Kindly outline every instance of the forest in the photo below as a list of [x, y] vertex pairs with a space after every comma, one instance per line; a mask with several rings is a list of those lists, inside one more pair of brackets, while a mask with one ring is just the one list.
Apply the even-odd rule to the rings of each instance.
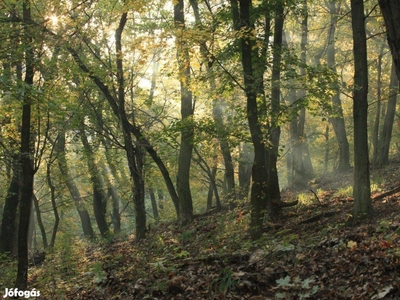
[[4, 298], [78, 299], [398, 299], [400, 295], [400, 115], [397, 101], [400, 73], [400, 4], [397, 0], [148, 0], [141, 1], [122, 0], [1, 0], [0, 6], [0, 293]]

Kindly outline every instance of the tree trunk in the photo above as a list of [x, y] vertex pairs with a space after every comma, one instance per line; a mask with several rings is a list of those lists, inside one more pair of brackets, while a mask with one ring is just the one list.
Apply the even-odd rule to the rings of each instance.
[[[129, 130], [136, 138], [136, 140], [140, 141], [141, 146], [147, 151], [157, 165], [163, 177], [172, 201], [174, 205], [176, 213], [179, 219], [179, 202], [178, 195], [175, 189], [175, 187], [172, 181], [167, 168], [155, 149], [151, 144], [147, 137], [143, 133], [140, 127], [136, 124], [134, 120], [130, 124], [127, 118], [124, 122], [125, 124], [124, 126], [129, 128]], [[105, 97], [114, 113], [122, 123], [119, 105], [119, 101], [117, 102], [116, 98], [112, 94], [110, 90], [105, 83], [88, 68], [84, 63], [75, 49], [70, 47], [67, 49], [80, 69], [94, 82]], [[121, 60], [122, 64], [122, 59], [117, 57], [117, 60]]]
[[[51, 202], [55, 220], [53, 227], [53, 230], [51, 239], [50, 243], [50, 247], [54, 247], [57, 233], [60, 219], [57, 207], [55, 192], [55, 187], [52, 182], [51, 175], [51, 162], [49, 162], [47, 166], [47, 170], [46, 175], [47, 183], [49, 187], [50, 191]], [[39, 214], [40, 216], [40, 211]], [[45, 249], [47, 248], [46, 246]]]
[[261, 123], [259, 119], [259, 111], [257, 103], [257, 93], [258, 91], [254, 76], [255, 73], [253, 63], [255, 59], [253, 56], [254, 39], [252, 39], [251, 33], [254, 28], [250, 21], [251, 0], [240, 0], [238, 5], [238, 0], [231, 0], [232, 15], [235, 29], [238, 29], [245, 33], [240, 36], [240, 41], [241, 61], [243, 70], [244, 82], [244, 87], [247, 100], [246, 112], [250, 130], [251, 137], [254, 148], [254, 163], [252, 169], [252, 174], [251, 199], [250, 197], [251, 209], [250, 234], [253, 240], [260, 238], [262, 234], [262, 228], [264, 215], [268, 200], [267, 196], [269, 191], [267, 185], [267, 154], [263, 138], [263, 133], [261, 127]]
[[396, 69], [397, 78], [400, 78], [400, 30], [399, 32], [400, 24], [400, 2], [397, 0], [378, 0], [383, 17], [384, 18], [387, 31], [387, 37], [388, 41], [391, 51]]
[[143, 164], [143, 155], [141, 147], [138, 145], [134, 146], [131, 134], [131, 126], [128, 120], [125, 109], [125, 87], [123, 61], [122, 37], [122, 33], [126, 24], [127, 18], [127, 13], [123, 13], [120, 19], [119, 25], [115, 33], [116, 47], [116, 53], [118, 53], [116, 60], [117, 70], [118, 96], [118, 114], [121, 121], [127, 159], [131, 177], [133, 181], [133, 190], [135, 214], [135, 225], [136, 239], [140, 240], [145, 237], [146, 227], [146, 215], [144, 193]]
[[[339, 149], [339, 160], [337, 170], [338, 172], [342, 172], [346, 171], [350, 169], [350, 150], [349, 143], [347, 138], [342, 106], [340, 95], [340, 91], [338, 88], [332, 98], [333, 115], [330, 118], [335, 134], [337, 141]], [[339, 15], [339, 5], [341, 4], [336, 4], [335, 1], [329, 1], [328, 6], [331, 15], [329, 35], [328, 39], [327, 56], [327, 61], [328, 67], [336, 73], [336, 60], [335, 58], [336, 52], [335, 41], [336, 43], [335, 35], [337, 23]]]
[[[212, 207], [212, 201], [214, 193], [214, 191], [218, 192], [219, 191], [215, 189], [215, 181], [217, 170], [217, 164], [215, 163], [212, 168], [211, 172], [211, 176], [209, 184], [208, 192], [207, 197], [207, 204], [206, 209], [207, 211], [211, 209]], [[218, 194], [216, 192], [216, 198]]]
[[373, 128], [372, 138], [373, 150], [373, 155], [372, 164], [377, 166], [377, 162], [379, 154], [380, 147], [379, 144], [379, 134], [381, 115], [382, 105], [381, 101], [382, 81], [382, 63], [383, 51], [383, 47], [382, 47], [378, 57], [377, 64], [377, 83], [376, 112]]
[[[230, 203], [233, 207], [236, 198], [234, 166], [229, 143], [228, 138], [228, 131], [225, 124], [223, 110], [224, 99], [217, 95], [213, 96], [213, 107], [212, 114], [216, 129], [216, 132], [224, 162], [225, 168], [226, 193]], [[206, 48], [207, 39], [199, 43], [200, 51], [208, 74], [208, 78], [210, 85], [210, 91], [212, 95], [217, 88], [213, 66], [214, 58], [210, 58], [209, 52]], [[196, 24], [201, 29], [203, 25], [201, 19], [197, 0], [190, 0], [190, 3], [194, 12]]]
[[364, 5], [363, 0], [351, 0], [351, 10], [353, 34], [353, 48], [355, 68], [353, 99], [354, 138], [354, 186], [353, 190], [354, 196], [354, 217], [359, 218], [369, 217], [372, 213], [372, 205], [370, 187], [368, 144], [367, 118], [368, 112], [368, 101], [367, 97], [368, 91], [368, 77], [367, 48], [365, 26]]
[[20, 211], [18, 234], [18, 268], [16, 282], [16, 287], [21, 290], [27, 290], [28, 268], [28, 235], [32, 202], [34, 178], [34, 166], [33, 155], [34, 157], [31, 118], [31, 108], [33, 99], [32, 94], [33, 90], [34, 68], [34, 54], [33, 35], [31, 23], [31, 4], [29, 0], [24, 0], [23, 3], [24, 38], [25, 49], [25, 86], [22, 110], [21, 139], [21, 153], [20, 157], [21, 169]]
[[13, 173], [6, 197], [4, 207], [0, 235], [0, 253], [7, 253], [14, 256], [16, 249], [17, 225], [17, 214], [19, 202], [20, 182], [20, 168], [17, 157], [13, 157]]
[[[306, 97], [306, 90], [300, 90], [297, 94], [295, 89], [291, 89], [288, 94], [289, 102], [292, 107], [296, 117], [293, 118], [290, 123], [290, 134], [289, 151], [287, 155], [288, 171], [288, 185], [293, 188], [295, 187], [302, 188], [306, 187], [308, 183], [312, 178], [314, 173], [307, 142], [304, 131], [306, 116], [306, 111], [305, 107], [300, 108], [300, 110], [295, 106], [297, 101]], [[300, 59], [303, 65], [306, 65], [308, 38], [308, 11], [307, 0], [303, 0], [303, 18], [301, 22], [302, 31], [301, 48], [301, 52]], [[305, 67], [300, 67], [300, 75], [305, 77], [306, 73]], [[285, 48], [288, 49], [287, 41], [284, 41]]]
[[37, 219], [38, 225], [42, 236], [43, 248], [46, 249], [47, 249], [49, 245], [48, 244], [46, 231], [42, 219], [39, 204], [39, 202], [35, 194], [33, 194], [33, 197], [32, 197]]
[[387, 110], [385, 116], [380, 141], [379, 143], [380, 147], [380, 151], [378, 153], [377, 166], [383, 166], [389, 164], [389, 155], [390, 143], [392, 135], [393, 126], [396, 109], [397, 96], [399, 87], [399, 81], [397, 77], [394, 63], [392, 63], [391, 75], [390, 79], [389, 90], [389, 98], [387, 106]]
[[56, 154], [58, 162], [58, 166], [63, 178], [77, 209], [81, 222], [82, 229], [85, 237], [92, 238], [94, 237], [94, 232], [92, 227], [90, 218], [89, 214], [84, 205], [84, 202], [81, 196], [78, 188], [70, 174], [66, 158], [65, 145], [65, 132], [62, 130], [59, 134], [56, 144], [55, 149]]
[[119, 234], [121, 231], [121, 221], [119, 209], [120, 209], [120, 201], [117, 190], [113, 182], [113, 175], [111, 174], [109, 165], [103, 163], [101, 167], [103, 172], [103, 176], [106, 181], [106, 182], [108, 193], [107, 197], [111, 196], [112, 202], [112, 215], [111, 213], [112, 222], [114, 230], [114, 234]]
[[192, 93], [189, 88], [190, 76], [190, 60], [187, 42], [185, 41], [184, 32], [185, 23], [184, 16], [184, 0], [178, 0], [174, 6], [174, 16], [175, 28], [177, 32], [176, 41], [178, 67], [179, 69], [179, 75], [181, 98], [181, 118], [182, 122], [181, 139], [178, 162], [177, 185], [177, 189], [179, 201], [179, 221], [180, 225], [185, 225], [191, 223], [193, 219], [193, 206], [190, 185], [190, 170], [193, 148], [193, 140], [194, 134], [193, 119], [194, 109], [192, 101]]
[[159, 216], [157, 204], [154, 189], [150, 187], [149, 186], [148, 191], [151, 203], [153, 213], [153, 217], [157, 223], [159, 220]]
[[248, 196], [251, 179], [251, 175], [252, 171], [251, 171], [254, 159], [254, 152], [250, 144], [244, 141], [239, 147], [239, 176], [238, 174], [239, 180], [240, 194], [242, 199]]
[[105, 237], [109, 234], [109, 230], [108, 225], [106, 218], [106, 203], [107, 205], [106, 195], [104, 190], [105, 186], [96, 162], [95, 161], [94, 153], [92, 148], [87, 138], [85, 130], [85, 126], [82, 119], [79, 130], [80, 134], [80, 138], [84, 149], [84, 154], [86, 158], [88, 166], [90, 176], [92, 184], [93, 196], [93, 208], [95, 216], [96, 221], [99, 229], [102, 236]]
[[280, 81], [281, 71], [282, 49], [283, 44], [282, 40], [283, 36], [284, 12], [283, 2], [279, 1], [276, 3], [275, 16], [275, 22], [273, 44], [273, 59], [271, 81], [271, 120], [269, 134], [270, 132], [270, 142], [271, 148], [268, 149], [268, 160], [267, 164], [268, 168], [267, 180], [268, 192], [268, 197], [272, 200], [269, 204], [270, 207], [269, 216], [275, 219], [281, 215], [281, 207], [274, 204], [281, 200], [277, 165], [277, 161], [279, 153], [279, 145], [281, 129], [279, 125], [280, 103]]

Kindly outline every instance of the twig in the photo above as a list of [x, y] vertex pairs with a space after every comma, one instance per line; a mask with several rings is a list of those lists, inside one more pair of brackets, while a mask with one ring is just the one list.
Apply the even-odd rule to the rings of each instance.
[[323, 205], [318, 196], [311, 188], [310, 190], [315, 196], [315, 197], [318, 201], [321, 206], [323, 206]]

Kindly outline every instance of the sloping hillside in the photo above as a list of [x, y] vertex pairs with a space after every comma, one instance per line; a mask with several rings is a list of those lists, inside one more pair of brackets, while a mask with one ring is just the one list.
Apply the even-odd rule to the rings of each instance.
[[265, 223], [265, 236], [260, 241], [251, 243], [247, 234], [248, 206], [243, 203], [237, 210], [210, 213], [198, 216], [193, 224], [182, 229], [174, 223], [162, 224], [150, 229], [147, 239], [138, 243], [132, 238], [93, 245], [88, 245], [78, 241], [72, 242], [60, 253], [50, 254], [42, 265], [31, 269], [30, 285], [41, 291], [42, 299], [265, 299], [400, 299], [400, 192], [384, 197], [379, 197], [383, 192], [392, 191], [400, 185], [398, 163], [385, 169], [373, 172], [374, 206], [376, 216], [362, 224], [346, 225], [352, 213], [351, 174], [321, 178], [310, 185], [312, 189], [299, 194], [285, 193], [287, 198], [299, 197], [300, 203], [297, 207], [285, 209], [285, 218], [279, 223]]

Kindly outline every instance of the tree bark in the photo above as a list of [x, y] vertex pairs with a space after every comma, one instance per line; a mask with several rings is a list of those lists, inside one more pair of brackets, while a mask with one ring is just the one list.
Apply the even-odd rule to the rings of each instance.
[[79, 129], [81, 141], [84, 149], [84, 153], [88, 166], [90, 176], [92, 184], [93, 196], [93, 208], [95, 216], [96, 221], [101, 234], [103, 237], [107, 237], [109, 233], [109, 229], [108, 224], [106, 218], [106, 205], [107, 203], [105, 191], [104, 192], [105, 186], [102, 177], [95, 159], [93, 150], [87, 138], [85, 130], [85, 126], [82, 119]]
[[[332, 98], [333, 115], [330, 117], [330, 121], [333, 127], [339, 149], [339, 159], [337, 169], [338, 172], [342, 172], [346, 171], [350, 169], [350, 148], [346, 133], [346, 129], [344, 119], [342, 105], [340, 97], [340, 91], [338, 88]], [[338, 18], [339, 14], [338, 12], [340, 4], [336, 4], [335, 1], [329, 1], [327, 4], [329, 9], [331, 18], [330, 23], [327, 51], [327, 63], [329, 68], [336, 72], [336, 40], [335, 36]]]
[[372, 213], [372, 205], [370, 187], [370, 182], [369, 165], [367, 120], [368, 110], [368, 101], [367, 97], [368, 91], [368, 77], [367, 48], [365, 26], [364, 5], [362, 0], [351, 0], [351, 10], [353, 34], [353, 48], [355, 68], [353, 99], [354, 138], [354, 186], [353, 190], [354, 196], [354, 217], [359, 218], [369, 217]]
[[284, 12], [284, 7], [282, 1], [277, 1], [275, 12], [275, 22], [273, 44], [273, 59], [271, 81], [272, 86], [271, 89], [271, 120], [269, 133], [270, 133], [270, 146], [268, 149], [268, 160], [267, 164], [268, 168], [267, 178], [268, 196], [272, 201], [269, 202], [270, 216], [275, 219], [281, 215], [281, 207], [273, 204], [281, 200], [277, 165], [277, 161], [279, 153], [279, 145], [281, 129], [279, 125], [280, 103], [280, 95], [281, 91], [280, 86], [281, 69], [283, 38]]
[[385, 165], [389, 164], [389, 152], [395, 114], [396, 112], [396, 105], [399, 86], [399, 81], [396, 72], [394, 63], [392, 63], [391, 75], [390, 79], [389, 90], [389, 98], [387, 106], [387, 110], [385, 116], [380, 140], [379, 144], [381, 149], [378, 152], [377, 166], [381, 167]]
[[43, 248], [46, 249], [47, 249], [49, 245], [48, 244], [46, 231], [42, 219], [39, 204], [39, 202], [35, 194], [34, 193], [32, 198], [36, 214], [36, 216], [39, 228], [42, 236]]
[[149, 195], [151, 202], [153, 214], [153, 216], [157, 223], [159, 220], [159, 216], [157, 204], [155, 194], [154, 189], [150, 187], [151, 188], [148, 188]]
[[[224, 99], [217, 95], [213, 95], [213, 103], [212, 114], [216, 129], [216, 132], [224, 162], [225, 167], [226, 193], [230, 203], [232, 203], [231, 207], [234, 206], [234, 200], [236, 199], [235, 182], [234, 166], [230, 147], [228, 139], [228, 131], [224, 119], [223, 109]], [[210, 89], [211, 95], [217, 89], [217, 85], [215, 77], [213, 65], [214, 63], [214, 58], [210, 57], [209, 52], [206, 48], [206, 40], [199, 42], [200, 51], [208, 74], [208, 78], [210, 85]], [[200, 28], [203, 28], [197, 0], [190, 0], [190, 3], [194, 12], [196, 23]]]
[[251, 199], [250, 197], [251, 209], [250, 234], [253, 240], [260, 238], [262, 234], [262, 230], [263, 220], [268, 199], [267, 172], [267, 154], [263, 138], [263, 134], [259, 117], [259, 111], [257, 103], [257, 94], [259, 91], [256, 84], [254, 67], [253, 63], [255, 59], [253, 50], [254, 44], [254, 40], [251, 34], [254, 28], [253, 24], [250, 21], [251, 0], [236, 0], [231, 0], [232, 16], [235, 29], [240, 30], [244, 33], [240, 37], [241, 62], [243, 70], [245, 95], [247, 99], [246, 111], [252, 140], [254, 148], [254, 163], [252, 169], [252, 174]]
[[181, 98], [181, 118], [182, 124], [181, 137], [181, 141], [178, 160], [177, 187], [179, 202], [179, 221], [180, 225], [186, 225], [192, 222], [193, 218], [193, 206], [190, 185], [190, 170], [193, 148], [193, 139], [194, 135], [193, 118], [194, 111], [192, 93], [188, 85], [190, 81], [190, 60], [188, 47], [183, 34], [185, 25], [184, 12], [184, 0], [178, 0], [174, 6], [174, 21], [177, 34], [176, 38], [177, 58], [178, 63]]
[[400, 78], [400, 30], [399, 32], [400, 24], [400, 2], [397, 0], [378, 0], [385, 23], [387, 32], [387, 37], [388, 41], [391, 51], [396, 69], [397, 78]]
[[18, 156], [13, 157], [13, 168], [12, 166], [13, 173], [6, 197], [3, 211], [3, 215], [0, 234], [0, 253], [7, 253], [10, 255], [14, 255], [16, 250], [17, 226], [17, 215], [19, 203], [20, 183], [20, 168], [18, 160]]
[[81, 196], [78, 188], [74, 180], [71, 176], [69, 170], [66, 158], [65, 145], [65, 133], [62, 129], [58, 136], [56, 143], [55, 150], [58, 162], [58, 166], [67, 187], [72, 198], [73, 199], [79, 215], [84, 236], [90, 238], [94, 238], [94, 232], [92, 227], [90, 218], [89, 214], [84, 205], [83, 200]]
[[382, 65], [383, 51], [384, 47], [381, 47], [377, 62], [377, 81], [376, 110], [375, 119], [374, 121], [372, 137], [373, 151], [372, 165], [377, 165], [377, 162], [379, 154], [380, 147], [379, 142], [380, 138], [379, 137], [379, 133], [381, 117], [382, 109], [381, 95], [382, 89]]
[[24, 81], [25, 85], [24, 96], [22, 108], [21, 141], [21, 153], [20, 157], [21, 167], [20, 213], [19, 219], [18, 238], [18, 268], [16, 282], [16, 287], [21, 290], [27, 290], [28, 268], [28, 235], [32, 202], [34, 178], [34, 162], [33, 157], [34, 153], [33, 148], [32, 128], [31, 119], [31, 110], [33, 98], [32, 96], [34, 79], [34, 51], [33, 34], [31, 26], [31, 4], [30, 0], [23, 0], [24, 41], [25, 46], [25, 77]]
[[118, 113], [121, 123], [129, 169], [133, 183], [133, 188], [135, 215], [135, 225], [136, 239], [140, 240], [145, 237], [146, 227], [146, 215], [144, 193], [143, 164], [143, 155], [141, 146], [137, 145], [135, 146], [131, 135], [130, 126], [125, 109], [125, 87], [123, 61], [122, 34], [127, 21], [127, 13], [123, 13], [120, 19], [119, 25], [115, 33], [117, 58], [116, 59], [117, 68], [118, 100]]
[[254, 152], [250, 144], [244, 141], [239, 147], [239, 176], [238, 174], [239, 180], [240, 194], [242, 199], [248, 196], [251, 179], [252, 168], [254, 159]]

